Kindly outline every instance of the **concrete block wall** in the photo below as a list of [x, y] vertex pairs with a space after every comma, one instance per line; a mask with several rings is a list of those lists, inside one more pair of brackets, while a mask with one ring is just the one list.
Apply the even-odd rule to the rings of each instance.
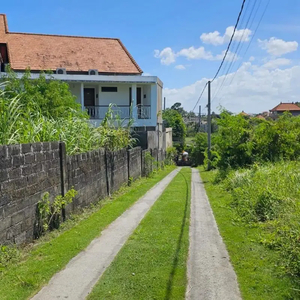
[[142, 152], [141, 147], [138, 147], [128, 150], [128, 166], [129, 166], [128, 170], [129, 174], [129, 178], [131, 178], [134, 180], [135, 180], [142, 176], [142, 158], [141, 156]]
[[153, 158], [153, 165], [152, 169], [155, 170], [157, 169], [158, 153], [158, 149], [151, 149], [151, 154]]
[[152, 170], [152, 163], [151, 165], [147, 162], [146, 158], [148, 154], [149, 155], [151, 156], [151, 150], [147, 149], [148, 150], [143, 150], [142, 153], [141, 163], [142, 169], [142, 176], [146, 177], [146, 176], [150, 175], [149, 174]]
[[[65, 192], [73, 187], [78, 193], [72, 204], [67, 207], [66, 211], [67, 215], [71, 212], [96, 202], [119, 189], [123, 185], [128, 183], [129, 176], [135, 180], [141, 176], [147, 176], [157, 165], [157, 157], [164, 159], [158, 150], [143, 150], [139, 147], [130, 150], [124, 149], [113, 152], [108, 152], [102, 149], [71, 156], [66, 155], [64, 143], [60, 146], [58, 142], [40, 143], [4, 146], [0, 146], [0, 244], [8, 244], [13, 243], [20, 244], [33, 240], [37, 204], [45, 192], [49, 192], [51, 201], [61, 193], [63, 185]], [[145, 157], [148, 152], [154, 157], [153, 166], [147, 166]], [[62, 161], [63, 172], [61, 175], [61, 157]]]
[[105, 149], [100, 149], [95, 151], [79, 154], [67, 157], [67, 179], [66, 177], [68, 191], [73, 187], [78, 193], [76, 197], [71, 205], [73, 211], [79, 208], [84, 207], [99, 200], [101, 198], [108, 196], [107, 189], [106, 167], [105, 154]]
[[0, 146], [0, 183], [1, 187], [0, 198], [0, 243], [13, 243], [20, 244], [33, 238], [33, 233], [36, 209], [36, 205], [44, 193], [48, 192], [52, 195], [56, 195], [60, 193], [60, 174], [59, 145], [56, 141], [49, 143], [42, 143], [28, 144], [4, 146]]
[[107, 152], [106, 155], [107, 168], [109, 189], [110, 193], [112, 193], [116, 191], [124, 184], [128, 183], [128, 156], [126, 148], [121, 150], [113, 152]]

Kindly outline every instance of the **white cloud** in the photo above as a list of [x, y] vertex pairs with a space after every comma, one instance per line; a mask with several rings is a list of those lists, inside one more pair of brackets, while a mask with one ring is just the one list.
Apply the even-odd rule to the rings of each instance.
[[[169, 65], [175, 62], [177, 57], [184, 57], [189, 60], [197, 60], [201, 59], [215, 61], [222, 60], [224, 56], [225, 52], [225, 50], [223, 51], [219, 54], [214, 56], [210, 51], [206, 51], [204, 47], [195, 48], [193, 45], [192, 47], [188, 48], [181, 49], [179, 52], [175, 53], [170, 47], [166, 48], [161, 51], [157, 50], [154, 51], [154, 57], [158, 58], [161, 60], [161, 64], [165, 65]], [[235, 62], [238, 58], [238, 57], [234, 55], [235, 54], [229, 51], [226, 57], [226, 60], [232, 60], [232, 58]], [[182, 67], [178, 67], [181, 68], [182, 70]]]
[[288, 42], [281, 39], [278, 39], [274, 37], [272, 37], [268, 40], [262, 40], [258, 39], [259, 44], [261, 48], [265, 50], [270, 54], [274, 56], [281, 56], [288, 53], [296, 51], [298, 48], [298, 43], [295, 41], [288, 41]]
[[149, 73], [145, 72], [141, 75], [146, 76], [153, 76]]
[[[211, 44], [216, 46], [218, 45], [222, 45], [229, 42], [234, 30], [234, 26], [231, 26], [227, 27], [225, 32], [223, 36], [217, 31], [212, 32], [208, 33], [203, 33], [200, 37], [203, 43], [207, 44]], [[250, 29], [239, 29], [241, 30], [236, 30], [233, 40], [235, 41], [248, 42], [250, 39], [252, 32]]]
[[208, 33], [203, 33], [200, 37], [203, 43], [217, 45], [222, 45], [224, 42], [224, 37], [220, 35], [220, 32], [216, 31]]
[[[235, 54], [230, 51], [228, 51], [227, 55], [225, 60], [227, 61], [231, 61], [231, 60], [235, 61], [239, 59], [239, 57], [235, 55]], [[217, 55], [212, 59], [214, 60], [222, 60], [225, 54], [226, 50], [223, 50], [221, 54]]]
[[177, 54], [177, 56], [183, 56], [187, 58], [188, 59], [204, 59], [209, 60], [213, 59], [213, 54], [212, 56], [211, 52], [207, 52], [204, 47], [202, 47], [196, 48], [192, 46], [192, 47], [185, 49], [180, 50]]
[[157, 50], [154, 50], [154, 57], [159, 58], [161, 59], [161, 63], [165, 65], [169, 65], [175, 62], [176, 58], [176, 55], [173, 50], [169, 47], [167, 47], [161, 51]]
[[284, 58], [276, 58], [278, 59], [271, 60], [264, 64], [262, 67], [268, 69], [275, 69], [281, 66], [286, 66], [291, 64], [291, 60]]
[[184, 70], [187, 68], [183, 65], [176, 65], [175, 68], [179, 70]]
[[[230, 84], [234, 74], [232, 73], [228, 75], [224, 85], [215, 99], [212, 100], [212, 110], [217, 112], [217, 107], [222, 106], [229, 110], [237, 113], [243, 110], [248, 113], [257, 113], [270, 110], [282, 101], [289, 101], [294, 102], [299, 101], [300, 88], [299, 84], [300, 70], [300, 65], [284, 69], [277, 68], [275, 69], [269, 69], [264, 66], [258, 66], [254, 65], [250, 62], [245, 62], [238, 71], [231, 84]], [[187, 86], [177, 89], [164, 89], [164, 96], [167, 97], [169, 106], [176, 102], [180, 102], [186, 110], [192, 110], [207, 80], [206, 78]], [[212, 85], [212, 96], [225, 78], [221, 76], [214, 81]], [[203, 108], [207, 105], [207, 92], [206, 90], [200, 102]]]

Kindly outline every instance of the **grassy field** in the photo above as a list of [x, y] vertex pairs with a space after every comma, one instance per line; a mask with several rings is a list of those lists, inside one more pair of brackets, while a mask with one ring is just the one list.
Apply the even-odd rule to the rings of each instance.
[[54, 232], [40, 241], [34, 246], [30, 248], [28, 247], [21, 251], [21, 259], [17, 262], [9, 264], [4, 269], [0, 269], [0, 300], [9, 299], [15, 300], [25, 299], [37, 292], [43, 285], [47, 283], [54, 274], [62, 269], [71, 259], [88, 246], [91, 241], [100, 234], [102, 230], [119, 216], [151, 188], [171, 171], [175, 167], [169, 167], [164, 170], [157, 173], [151, 178], [143, 178], [133, 183], [131, 187], [123, 188], [121, 194], [117, 193], [112, 199], [106, 201], [102, 200], [103, 205], [94, 212], [77, 222], [70, 221], [71, 229], [66, 225], [64, 230]]
[[127, 300], [166, 299], [184, 299], [187, 280], [186, 277], [186, 265], [189, 243], [188, 239], [190, 206], [191, 169], [185, 167], [169, 185], [163, 194], [157, 201], [119, 253], [111, 265], [106, 271], [97, 284], [88, 299], [118, 299]]
[[214, 172], [206, 172], [200, 169], [202, 178], [220, 231], [229, 252], [233, 265], [238, 277], [238, 280], [243, 299], [248, 300], [255, 300], [260, 299], [264, 300], [289, 299], [299, 299], [299, 289], [293, 284], [291, 280], [282, 270], [278, 264], [280, 258], [277, 252], [270, 250], [260, 243], [263, 233], [262, 229], [257, 226], [251, 226], [241, 222], [234, 210], [230, 208], [231, 194], [227, 192], [218, 185], [212, 183], [214, 176]]

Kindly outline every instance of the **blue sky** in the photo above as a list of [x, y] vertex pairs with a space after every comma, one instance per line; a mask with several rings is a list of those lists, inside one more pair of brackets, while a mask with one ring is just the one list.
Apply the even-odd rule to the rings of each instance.
[[[94, 0], [78, 1], [57, 0], [45, 1], [17, 1], [11, 0], [1, 4], [1, 13], [7, 14], [9, 31], [108, 37], [117, 37], [121, 39], [145, 73], [159, 76], [164, 83], [164, 94], [167, 98], [168, 106], [177, 101], [181, 102], [187, 110], [192, 109], [207, 79], [213, 77], [220, 63], [222, 52], [226, 49], [228, 36], [224, 35], [227, 28], [234, 25], [241, 5], [241, 0], [226, 0], [198, 1], [200, 0], [172, 1], [139, 1], [135, 0], [127, 1], [98, 1]], [[232, 70], [226, 78], [224, 85], [213, 101], [213, 109], [222, 106], [236, 112], [243, 110], [250, 112], [258, 112], [271, 109], [279, 102], [299, 101], [298, 96], [300, 92], [299, 81], [300, 72], [298, 43], [300, 42], [300, 0], [271, 0], [270, 5], [246, 56], [242, 56], [250, 41], [259, 18], [268, 0], [257, 0], [258, 13], [250, 28], [251, 20], [246, 31], [241, 31], [241, 53], [235, 62]], [[245, 30], [246, 20], [256, 0], [247, 0], [244, 19], [239, 30]], [[222, 76], [212, 85], [213, 95], [223, 81]], [[232, 73], [241, 65], [236, 77]], [[206, 100], [205, 96], [201, 101], [203, 106]], [[232, 46], [238, 45], [236, 40]]]

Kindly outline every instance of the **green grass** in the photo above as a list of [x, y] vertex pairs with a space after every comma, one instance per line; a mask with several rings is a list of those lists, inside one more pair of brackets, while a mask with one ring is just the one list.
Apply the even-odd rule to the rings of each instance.
[[123, 190], [123, 194], [112, 201], [106, 201], [106, 204], [99, 210], [95, 212], [85, 219], [80, 221], [72, 228], [55, 235], [51, 238], [47, 238], [34, 247], [28, 252], [25, 248], [22, 252], [23, 259], [17, 263], [11, 264], [0, 273], [0, 299], [26, 299], [34, 294], [44, 285], [49, 281], [54, 274], [62, 269], [71, 259], [88, 246], [91, 241], [100, 234], [102, 230], [119, 216], [151, 188], [171, 171], [175, 167], [169, 167], [164, 170], [157, 173], [150, 178], [143, 178], [133, 183], [131, 187], [128, 187]]
[[259, 241], [263, 233], [261, 228], [247, 225], [241, 222], [235, 211], [230, 208], [231, 194], [222, 189], [220, 185], [212, 184], [214, 177], [214, 172], [206, 172], [200, 169], [201, 174], [220, 232], [227, 247], [233, 265], [237, 275], [243, 299], [247, 300], [254, 299], [270, 300], [283, 299], [299, 299], [299, 297], [294, 295], [297, 288], [293, 284], [289, 277], [285, 275], [278, 265], [280, 258], [277, 252], [270, 250], [260, 243]]
[[190, 168], [184, 168], [174, 179], [151, 209], [101, 278], [90, 295], [88, 299], [117, 299], [124, 300], [128, 299], [132, 300], [163, 299], [184, 299], [187, 281], [186, 276], [186, 265], [189, 243], [188, 239], [190, 206], [190, 194], [191, 172]]

